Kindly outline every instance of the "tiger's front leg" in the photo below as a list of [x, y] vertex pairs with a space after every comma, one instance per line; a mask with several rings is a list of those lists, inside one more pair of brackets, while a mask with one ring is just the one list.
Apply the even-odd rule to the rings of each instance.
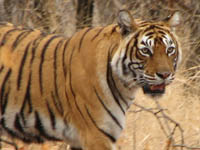
[[73, 148], [72, 146], [71, 150], [84, 150], [81, 148]]
[[99, 134], [95, 132], [91, 132], [92, 136], [87, 135], [85, 138], [87, 138], [83, 146], [82, 150], [117, 150], [116, 147], [116, 143], [107, 138], [107, 137], [101, 135], [103, 134]]
[[106, 136], [104, 136], [106, 135], [95, 128], [91, 127], [88, 131], [87, 129], [81, 133], [82, 136], [80, 137], [80, 141], [82, 141], [81, 147], [75, 147], [71, 146], [71, 150], [117, 150], [116, 147], [116, 142], [111, 140], [111, 139]]
[[105, 141], [103, 142], [104, 141], [99, 142], [95, 142], [95, 140], [94, 140], [90, 143], [88, 143], [90, 144], [86, 146], [85, 149], [82, 150], [117, 150], [115, 144]]
[[98, 142], [99, 141], [95, 142], [96, 140], [95, 139], [91, 139], [91, 142], [85, 145], [85, 148], [81, 149], [83, 148], [77, 148], [71, 147], [71, 150], [116, 150], [116, 148], [115, 144], [112, 143], [108, 141], [102, 142], [104, 141]]

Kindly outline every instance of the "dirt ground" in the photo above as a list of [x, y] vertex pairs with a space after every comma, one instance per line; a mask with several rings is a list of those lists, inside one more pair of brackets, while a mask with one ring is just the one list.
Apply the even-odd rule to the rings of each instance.
[[[138, 106], [133, 104], [127, 114], [127, 120], [126, 127], [117, 143], [119, 150], [200, 150], [200, 81], [200, 65], [199, 38], [200, 33], [199, 24], [199, 11], [200, 5], [199, 0], [183, 0], [182, 3], [177, 3], [181, 0], [175, 0], [176, 3], [175, 7], [180, 10], [183, 15], [184, 22], [181, 31], [181, 40], [183, 47], [183, 62], [177, 74], [174, 82], [168, 87], [164, 96], [158, 100], [153, 99], [143, 94], [142, 90], [139, 90], [134, 101]], [[138, 17], [147, 18], [150, 16], [163, 15], [157, 11], [166, 13], [166, 5], [158, 0], [138, 0], [133, 1], [129, 0], [127, 1], [132, 2], [126, 5], [132, 7], [132, 13]], [[75, 31], [74, 20], [75, 16], [74, 13], [69, 13], [74, 11], [71, 0], [65, 2], [70, 4], [63, 5], [59, 3], [56, 9], [58, 13], [63, 13], [61, 19], [61, 31], [68, 36], [72, 35]], [[113, 14], [118, 10], [112, 6], [115, 4], [110, 3], [107, 5], [109, 1], [101, 0], [104, 2], [96, 1], [95, 18], [93, 22], [95, 26], [108, 24], [113, 21]], [[69, 148], [66, 144], [60, 143], [47, 143], [43, 145], [31, 144], [24, 148], [24, 144], [20, 142], [16, 142], [18, 143], [19, 150], [68, 150]], [[14, 150], [13, 147], [3, 143], [2, 150]], [[0, 14], [3, 14], [3, 0], [0, 0]], [[55, 21], [52, 27], [52, 31], [60, 30], [56, 27], [57, 23]], [[106, 9], [102, 11], [108, 14], [106, 15], [101, 15], [102, 9]], [[112, 0], [115, 1], [122, 2], [126, 4], [123, 0]], [[0, 20], [4, 20], [5, 17], [0, 16]], [[18, 17], [17, 12], [13, 12]], [[111, 14], [109, 19], [107, 19], [109, 14]]]

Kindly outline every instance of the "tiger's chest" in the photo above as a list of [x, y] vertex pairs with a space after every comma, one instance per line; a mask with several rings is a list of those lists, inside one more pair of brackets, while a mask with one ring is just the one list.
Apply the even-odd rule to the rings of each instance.
[[[116, 140], [118, 139], [122, 131], [125, 127], [125, 116], [119, 115], [118, 116], [119, 117], [115, 118], [107, 115], [104, 118], [104, 120], [102, 124], [101, 126], [100, 124], [100, 128], [109, 134]], [[117, 116], [117, 114], [115, 115]]]

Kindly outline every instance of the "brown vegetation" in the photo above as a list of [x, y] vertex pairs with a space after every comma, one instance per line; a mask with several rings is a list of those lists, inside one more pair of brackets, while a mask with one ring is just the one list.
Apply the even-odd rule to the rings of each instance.
[[[140, 90], [137, 94], [136, 99], [129, 112], [127, 118], [127, 126], [120, 139], [118, 145], [120, 150], [200, 150], [200, 49], [200, 0], [126, 0], [96, 0], [94, 3], [93, 26], [109, 24], [115, 22], [115, 16], [118, 10], [122, 8], [128, 8], [136, 18], [140, 18], [148, 20], [154, 18], [160, 19], [168, 16], [171, 12], [176, 10], [180, 11], [183, 17], [182, 20], [182, 24], [178, 31], [183, 49], [183, 60], [175, 80], [173, 84], [168, 88], [166, 94], [158, 101], [145, 96]], [[46, 0], [42, 1], [38, 0], [0, 0], [0, 21], [8, 21], [18, 25], [27, 26], [33, 28], [38, 28], [50, 33], [55, 32], [64, 34], [68, 37], [72, 35], [76, 29], [76, 16], [77, 0], [64, 0], [60, 1], [56, 0]], [[48, 143], [45, 145], [29, 145], [27, 149], [32, 150], [41, 149], [60, 150], [68, 150], [67, 145], [60, 143]], [[9, 150], [13, 147], [3, 143], [3, 150]], [[23, 147], [23, 144], [19, 144], [19, 147]]]

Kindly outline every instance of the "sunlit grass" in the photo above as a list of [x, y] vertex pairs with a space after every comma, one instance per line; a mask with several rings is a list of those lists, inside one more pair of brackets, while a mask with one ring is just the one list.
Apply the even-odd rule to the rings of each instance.
[[[179, 30], [180, 39], [183, 49], [183, 58], [177, 75], [173, 83], [167, 88], [166, 93], [159, 101], [163, 108], [165, 108], [168, 115], [179, 123], [184, 130], [184, 136], [185, 144], [192, 146], [200, 146], [200, 65], [198, 60], [194, 51], [200, 46], [200, 42], [197, 38], [190, 35], [190, 33], [197, 34], [199, 31], [194, 28], [189, 28], [199, 24], [194, 18], [198, 16], [187, 13], [181, 8], [181, 12], [187, 15], [182, 17], [190, 18], [194, 17], [192, 21], [188, 21], [182, 24]], [[138, 108], [132, 105], [127, 116], [127, 120], [126, 127], [118, 143], [119, 149], [124, 150], [177, 150], [169, 146], [169, 140], [165, 136], [156, 119], [153, 115], [145, 111], [136, 113], [132, 112]], [[55, 9], [58, 11], [53, 15], [58, 15], [60, 18], [59, 23], [55, 22], [53, 24], [52, 30], [61, 32], [68, 36], [72, 35], [75, 30], [75, 22], [74, 7], [70, 1], [64, 1], [65, 3], [55, 7], [62, 9]], [[158, 8], [155, 3], [149, 3], [147, 6], [146, 0], [136, 0], [136, 2], [130, 1], [123, 7], [128, 7], [133, 6], [132, 11], [136, 18], [139, 17], [148, 19], [152, 17], [149, 12]], [[31, 144], [25, 148], [23, 143], [17, 142], [19, 146], [20, 150], [67, 150], [69, 149], [67, 145], [62, 143], [47, 143], [43, 145]], [[135, 102], [147, 108], [154, 108], [155, 104], [154, 100], [143, 94], [142, 90], [139, 90], [134, 101]], [[111, 21], [106, 19], [107, 15], [113, 19], [115, 13], [110, 10], [108, 14], [103, 14], [102, 18], [101, 15], [100, 5], [97, 6], [98, 11], [95, 11], [94, 20], [95, 25], [101, 25]], [[161, 19], [166, 16], [167, 5], [162, 5], [159, 11], [164, 12], [159, 14]], [[176, 143], [179, 143], [181, 138], [179, 132], [175, 132]], [[3, 150], [11, 150], [14, 148], [3, 143]], [[184, 0], [186, 5], [190, 0]], [[113, 8], [115, 7], [109, 3], [109, 7]], [[112, 13], [112, 18], [108, 15]], [[139, 1], [140, 5], [136, 4]], [[69, 6], [65, 4], [70, 3]], [[151, 1], [156, 2], [152, 0], [147, 1]], [[104, 18], [104, 20], [100, 19]]]

